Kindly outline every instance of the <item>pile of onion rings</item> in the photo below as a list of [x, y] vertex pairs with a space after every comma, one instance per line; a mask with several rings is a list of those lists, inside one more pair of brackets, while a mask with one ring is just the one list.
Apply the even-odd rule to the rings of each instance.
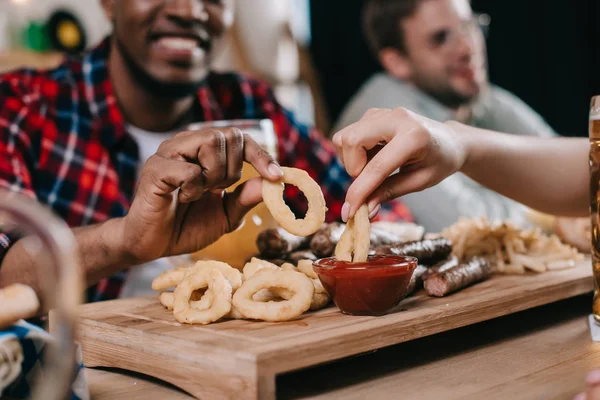
[[[251, 319], [275, 322], [291, 320], [297, 318], [307, 311], [322, 309], [330, 303], [330, 299], [312, 268], [312, 261], [302, 260], [297, 267], [288, 263], [280, 267], [263, 260], [253, 258], [244, 266], [243, 273], [225, 263], [214, 261], [199, 261], [191, 267], [184, 267], [166, 271], [155, 278], [152, 285], [153, 289], [161, 292], [158, 297], [161, 304], [174, 314], [176, 320], [181, 323], [194, 324], [208, 324], [223, 319]], [[174, 292], [164, 290], [174, 288]]]

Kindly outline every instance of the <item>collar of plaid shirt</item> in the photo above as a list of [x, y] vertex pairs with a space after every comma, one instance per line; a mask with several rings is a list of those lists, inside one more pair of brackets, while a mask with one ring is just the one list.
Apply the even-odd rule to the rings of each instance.
[[[20, 70], [0, 76], [0, 129], [0, 187], [24, 193], [49, 206], [73, 228], [125, 215], [132, 200], [138, 164], [137, 144], [126, 131], [124, 118], [118, 107], [112, 88], [107, 66], [110, 45], [108, 37], [99, 46], [77, 58], [68, 58], [58, 69], [47, 71]], [[198, 89], [199, 121], [230, 119], [272, 119], [278, 138], [279, 163], [303, 169], [321, 184], [328, 206], [327, 221], [339, 219], [346, 191], [351, 181], [336, 156], [334, 147], [315, 131], [296, 122], [292, 114], [281, 107], [266, 83], [233, 73], [223, 74], [211, 73]], [[124, 271], [91, 287], [87, 295], [90, 302], [118, 297], [125, 275]], [[410, 212], [399, 202], [393, 202], [382, 214], [383, 219], [410, 220]], [[301, 214], [306, 208], [303, 198], [295, 187], [289, 187], [286, 194], [292, 209]], [[19, 235], [0, 231], [0, 260]]]

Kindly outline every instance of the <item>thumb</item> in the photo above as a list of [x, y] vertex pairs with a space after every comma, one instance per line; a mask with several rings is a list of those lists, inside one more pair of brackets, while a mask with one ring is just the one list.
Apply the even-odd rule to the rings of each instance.
[[232, 193], [228, 194], [225, 200], [225, 207], [227, 211], [227, 215], [229, 220], [229, 224], [232, 231], [236, 229], [241, 222], [246, 213], [263, 201], [262, 194], [262, 178], [254, 178], [238, 186]]

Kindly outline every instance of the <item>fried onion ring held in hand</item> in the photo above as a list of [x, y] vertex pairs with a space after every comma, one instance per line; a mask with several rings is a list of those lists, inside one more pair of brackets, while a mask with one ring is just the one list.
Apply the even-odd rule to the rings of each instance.
[[221, 272], [229, 282], [234, 292], [241, 286], [242, 278], [240, 271], [223, 262], [200, 260], [190, 267], [181, 267], [165, 271], [155, 278], [152, 283], [152, 289], [158, 291], [163, 290], [177, 286], [183, 279], [185, 275], [193, 270], [194, 271], [206, 268], [215, 268]]
[[[272, 182], [265, 180], [262, 181], [262, 191], [264, 202], [272, 215], [279, 225], [288, 232], [297, 236], [309, 236], [319, 230], [325, 221], [325, 217], [327, 209], [324, 197], [321, 189], [317, 183], [309, 176], [307, 172], [299, 169], [282, 167], [284, 175], [280, 182]], [[284, 184], [290, 184], [296, 186], [299, 190], [303, 192], [308, 201], [308, 209], [306, 215], [303, 219], [296, 219], [294, 214], [285, 203], [283, 198], [284, 190]]]
[[[219, 270], [212, 268], [206, 268], [191, 272], [177, 285], [174, 294], [174, 315], [177, 321], [181, 323], [196, 324], [208, 324], [218, 320], [229, 313], [231, 309], [232, 288], [230, 283]], [[205, 310], [194, 309], [190, 303], [190, 298], [194, 290], [205, 288], [206, 287], [211, 290], [213, 298], [209, 308]]]
[[[247, 318], [273, 322], [290, 320], [298, 317], [310, 308], [314, 292], [314, 287], [312, 282], [304, 274], [292, 271], [276, 270], [266, 270], [257, 274], [250, 279], [244, 282], [240, 288], [233, 296], [233, 305]], [[274, 288], [286, 289], [293, 292], [292, 298], [278, 302], [257, 302], [253, 300], [253, 296], [262, 289], [271, 289]]]
[[353, 218], [349, 220], [343, 233], [335, 249], [335, 256], [339, 261], [354, 262], [366, 262], [368, 257], [370, 242], [370, 225], [368, 208], [365, 203], [358, 209]]

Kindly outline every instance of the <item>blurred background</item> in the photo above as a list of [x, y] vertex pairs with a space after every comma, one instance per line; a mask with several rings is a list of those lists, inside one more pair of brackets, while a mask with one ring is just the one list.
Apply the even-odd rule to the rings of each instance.
[[[360, 16], [365, 0], [236, 0], [236, 23], [227, 40], [228, 48], [215, 62], [215, 69], [236, 69], [253, 74], [269, 81], [276, 87], [277, 96], [283, 104], [297, 113], [300, 120], [309, 124], [314, 124], [326, 134], [346, 103], [366, 79], [380, 68], [368, 50], [361, 29]], [[566, 136], [586, 136], [589, 101], [592, 95], [600, 93], [600, 33], [596, 26], [600, 16], [600, 2], [596, 0], [527, 0], [506, 0], [500, 1], [472, 0], [473, 10], [489, 14], [491, 21], [487, 42], [490, 76], [492, 82], [516, 94], [543, 116], [555, 130]], [[76, 53], [95, 44], [110, 32], [110, 24], [104, 17], [98, 0], [0, 0], [0, 72], [23, 66], [49, 68], [59, 63], [65, 53]]]

